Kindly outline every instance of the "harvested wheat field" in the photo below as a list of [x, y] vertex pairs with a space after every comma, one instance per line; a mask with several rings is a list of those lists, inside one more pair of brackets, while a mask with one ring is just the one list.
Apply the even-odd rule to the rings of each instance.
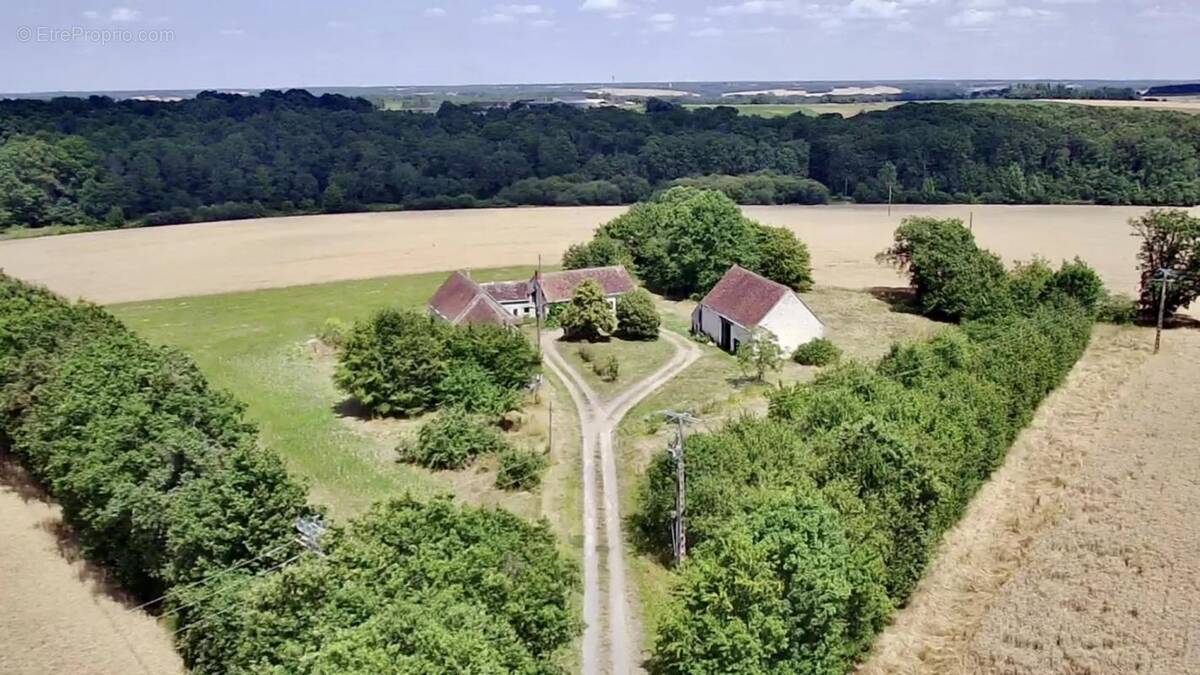
[[1095, 99], [1091, 100], [1079, 99], [1045, 99], [1050, 102], [1113, 108], [1143, 108], [1159, 110], [1166, 110], [1193, 113], [1200, 113], [1200, 97], [1168, 97], [1158, 100], [1113, 100]]
[[1151, 356], [1152, 331], [1099, 326], [1089, 348], [1064, 385], [1041, 406], [1032, 425], [1021, 434], [1004, 464], [981, 490], [962, 521], [946, 535], [939, 554], [911, 600], [878, 641], [862, 673], [1200, 673], [1200, 498], [1200, 469], [1196, 441], [1200, 434], [1200, 390], [1194, 384], [1200, 369], [1200, 330], [1182, 329], [1167, 333], [1162, 354]]
[[100, 571], [80, 558], [63, 529], [58, 506], [48, 501], [11, 459], [0, 454], [0, 542], [0, 625], [0, 673], [7, 675], [47, 675], [53, 673], [77, 675], [167, 675], [184, 672], [178, 657], [173, 650], [169, 633], [150, 616], [127, 609], [132, 606], [103, 581]]
[[[45, 284], [68, 297], [84, 297], [104, 304], [425, 272], [536, 263], [539, 254], [552, 265], [570, 244], [588, 239], [595, 227], [624, 212], [624, 207], [549, 207], [539, 208], [353, 214], [278, 218], [100, 232], [0, 242], [0, 268], [20, 278]], [[745, 207], [749, 217], [795, 230], [810, 246], [818, 285], [851, 288], [898, 284], [895, 272], [874, 263], [874, 255], [890, 242], [892, 233], [904, 215], [971, 218], [981, 244], [1010, 259], [1026, 259], [1037, 253], [1054, 260], [1079, 255], [1095, 266], [1114, 289], [1132, 293], [1137, 280], [1134, 264], [1135, 241], [1129, 236], [1128, 219], [1147, 210], [1140, 207], [1043, 206], [897, 206], [889, 217], [886, 206]]]

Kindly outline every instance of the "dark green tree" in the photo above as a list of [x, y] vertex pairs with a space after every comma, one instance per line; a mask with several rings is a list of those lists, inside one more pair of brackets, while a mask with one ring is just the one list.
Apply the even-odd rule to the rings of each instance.
[[619, 297], [616, 306], [617, 332], [623, 338], [636, 340], [653, 340], [658, 338], [661, 320], [652, 295], [644, 289], [638, 288]]
[[564, 331], [564, 337], [569, 340], [584, 340], [594, 342], [615, 331], [618, 323], [603, 289], [598, 282], [588, 279], [577, 286], [570, 301], [559, 315], [559, 323]]

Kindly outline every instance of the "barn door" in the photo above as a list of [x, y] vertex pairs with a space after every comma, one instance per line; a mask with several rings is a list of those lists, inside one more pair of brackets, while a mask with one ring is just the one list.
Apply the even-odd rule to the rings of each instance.
[[721, 327], [719, 345], [723, 350], [730, 351], [731, 349], [732, 325], [728, 319], [721, 317]]

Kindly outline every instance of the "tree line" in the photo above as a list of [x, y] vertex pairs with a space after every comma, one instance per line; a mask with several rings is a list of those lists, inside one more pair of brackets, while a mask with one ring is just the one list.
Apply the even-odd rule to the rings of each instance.
[[957, 202], [1189, 205], [1200, 201], [1200, 118], [1175, 113], [1062, 106], [914, 104], [844, 119], [838, 116], [765, 118], [741, 115], [727, 107], [690, 110], [661, 101], [649, 101], [645, 113], [615, 109], [577, 110], [564, 106], [484, 110], [445, 103], [435, 115], [377, 110], [366, 100], [292, 90], [245, 97], [207, 92], [181, 102], [115, 101], [104, 97], [2, 101], [0, 109], [0, 226], [159, 224], [277, 214], [537, 204], [619, 204], [636, 202], [677, 181], [717, 188], [746, 203], [813, 203], [834, 196], [858, 201]]
[[[580, 630], [572, 605], [577, 586], [576, 573], [545, 524], [531, 524], [503, 511], [454, 506], [444, 499], [422, 504], [405, 498], [383, 503], [345, 525], [331, 528], [320, 541], [325, 557], [306, 552], [295, 540], [295, 519], [320, 515], [322, 508], [308, 504], [305, 486], [290, 476], [277, 452], [262, 446], [239, 401], [209, 386], [192, 360], [177, 350], [148, 345], [100, 307], [69, 303], [47, 291], [0, 274], [0, 447], [13, 454], [62, 506], [64, 521], [79, 538], [84, 554], [175, 627], [176, 644], [191, 672], [212, 674], [262, 672], [315, 673], [343, 672], [418, 673], [441, 671], [541, 674], [562, 673], [558, 653]], [[500, 347], [481, 338], [473, 346], [476, 357]]]
[[[909, 272], [921, 311], [964, 321], [929, 340], [897, 344], [876, 364], [848, 362], [820, 374], [814, 381], [779, 388], [771, 393], [768, 417], [742, 419], [719, 431], [692, 435], [687, 442], [687, 537], [692, 548], [658, 628], [651, 671], [660, 674], [716, 672], [759, 673], [842, 673], [849, 669], [916, 586], [943, 533], [956, 522], [1044, 397], [1061, 383], [1087, 345], [1104, 289], [1094, 271], [1078, 260], [1054, 270], [1041, 262], [975, 281], [980, 269], [991, 269], [992, 256], [979, 248], [961, 222], [918, 219], [905, 222], [885, 257]], [[675, 468], [670, 458], [658, 457], [648, 470], [635, 517], [644, 547], [665, 556], [670, 550], [670, 525], [675, 509]]]

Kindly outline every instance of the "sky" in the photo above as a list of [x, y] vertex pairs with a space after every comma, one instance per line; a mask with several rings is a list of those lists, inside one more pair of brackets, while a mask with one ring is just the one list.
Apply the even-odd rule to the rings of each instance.
[[118, 4], [80, 0], [0, 0], [0, 92], [315, 86], [663, 81], [962, 79], [1200, 79], [1200, 2], [1193, 0], [551, 0], [516, 2], [426, 0], [275, 0], [116, 0]]

